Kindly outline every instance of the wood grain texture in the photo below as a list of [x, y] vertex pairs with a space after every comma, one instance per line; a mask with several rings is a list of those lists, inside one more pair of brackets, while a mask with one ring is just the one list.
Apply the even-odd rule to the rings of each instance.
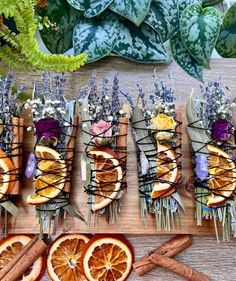
[[[173, 81], [177, 96], [177, 104], [184, 105], [192, 87], [199, 88], [199, 82], [189, 77], [179, 66], [174, 63], [168, 66], [158, 65], [144, 65], [131, 62], [118, 58], [106, 58], [103, 61], [88, 65], [76, 72], [68, 75], [67, 92], [67, 96], [75, 98], [77, 96], [79, 85], [85, 84], [89, 81], [92, 69], [97, 69], [98, 79], [106, 75], [110, 81], [115, 71], [120, 71], [120, 78], [121, 90], [130, 92], [136, 96], [138, 92], [136, 85], [138, 82], [148, 94], [153, 91], [152, 71], [155, 67], [161, 79], [172, 73]], [[208, 275], [214, 280], [236, 280], [236, 272], [235, 268], [236, 256], [236, 241], [225, 243], [217, 244], [213, 236], [214, 230], [207, 221], [202, 227], [196, 227], [196, 223], [194, 217], [194, 202], [193, 195], [182, 188], [181, 192], [188, 210], [188, 215], [182, 217], [183, 221], [183, 227], [177, 233], [193, 233], [197, 235], [211, 235], [211, 237], [194, 237], [194, 242], [193, 246], [177, 256], [178, 259], [190, 266]], [[141, 222], [139, 216], [138, 189], [137, 185], [136, 160], [134, 152], [135, 148], [130, 134], [129, 136], [128, 143], [128, 172], [127, 176], [128, 186], [128, 193], [122, 200], [122, 212], [116, 225], [108, 225], [101, 219], [99, 228], [95, 227], [89, 228], [82, 223], [74, 219], [70, 219], [68, 224], [70, 232], [88, 232], [93, 233], [104, 232], [109, 233], [114, 232], [134, 234], [127, 236], [135, 248], [136, 258], [143, 256], [149, 251], [170, 238], [170, 237], [158, 235], [156, 231], [153, 218], [148, 219], [149, 228], [145, 228]], [[15, 232], [30, 232], [36, 233], [38, 230], [38, 225], [35, 218], [34, 207], [29, 207], [25, 205], [26, 196], [33, 191], [29, 180], [24, 179], [21, 198], [18, 199], [18, 206], [20, 206], [20, 216], [17, 220], [11, 219], [11, 230]], [[205, 81], [216, 80], [220, 75], [223, 82], [228, 85], [234, 97], [236, 97], [236, 60], [232, 59], [216, 59], [211, 62], [212, 70], [204, 72]], [[78, 138], [75, 170], [73, 174], [73, 181], [71, 198], [74, 206], [79, 206], [84, 213], [87, 214], [86, 203], [86, 196], [81, 185], [80, 180], [79, 158], [81, 149], [81, 134], [79, 131]], [[130, 275], [129, 280], [153, 280], [157, 281], [162, 280], [184, 280], [179, 277], [162, 269], [158, 269], [145, 276], [141, 277], [136, 276], [134, 272]], [[183, 166], [184, 176], [191, 171], [191, 167], [188, 141], [184, 131], [183, 142]], [[32, 88], [32, 80], [40, 80], [40, 72], [28, 73], [20, 73], [16, 73], [19, 81], [23, 82], [27, 87]], [[32, 141], [33, 137], [31, 133], [25, 131], [24, 158], [24, 166], [27, 157], [32, 148]], [[43, 281], [50, 280], [46, 276]], [[137, 234], [146, 234], [146, 236], [141, 236]], [[28, 120], [26, 126], [30, 124]]]

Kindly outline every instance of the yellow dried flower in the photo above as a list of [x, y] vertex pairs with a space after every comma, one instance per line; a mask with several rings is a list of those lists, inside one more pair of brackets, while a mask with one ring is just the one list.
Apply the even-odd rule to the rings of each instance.
[[176, 126], [176, 123], [173, 117], [168, 116], [165, 114], [158, 114], [156, 117], [151, 119], [151, 129], [162, 131], [164, 132], [158, 132], [156, 136], [156, 139], [159, 140], [168, 140], [172, 138], [173, 137], [173, 133], [169, 132], [165, 132], [168, 130], [174, 130]]

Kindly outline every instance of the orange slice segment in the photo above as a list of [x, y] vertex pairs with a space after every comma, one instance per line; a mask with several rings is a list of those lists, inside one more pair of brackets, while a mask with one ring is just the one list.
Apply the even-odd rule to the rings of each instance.
[[70, 235], [65, 235], [61, 236], [56, 240], [54, 242], [51, 246], [49, 252], [47, 260], [47, 269], [51, 280], [56, 281], [85, 281], [86, 279], [82, 273], [81, 262], [81, 255], [84, 248], [86, 244], [89, 240], [89, 238], [83, 235], [78, 234]]
[[172, 187], [177, 183], [179, 176], [177, 165], [177, 162], [175, 153], [171, 147], [167, 144], [162, 144], [158, 143], [157, 169], [157, 176], [159, 180], [159, 182], [155, 183], [151, 194], [151, 198], [155, 199], [160, 197], [170, 195], [169, 190], [173, 191]]
[[121, 281], [126, 280], [130, 272], [132, 267], [133, 257], [133, 249], [129, 242], [121, 236], [117, 235], [96, 235], [91, 239], [85, 247], [82, 256], [82, 266], [84, 274], [89, 281], [100, 281], [104, 280], [115, 281]]
[[210, 178], [208, 182], [209, 189], [213, 192], [208, 198], [207, 205], [210, 207], [222, 204], [232, 195], [236, 187], [236, 169], [234, 161], [226, 152], [221, 149], [217, 147], [212, 145], [208, 145], [209, 155], [209, 165], [208, 170]]
[[10, 193], [13, 188], [15, 184], [16, 178], [15, 167], [12, 161], [11, 160], [1, 148], [0, 150], [0, 199], [2, 199], [5, 195]]
[[[9, 235], [9, 236], [5, 238], [0, 241], [0, 270], [4, 268], [14, 257], [16, 255], [22, 250], [24, 246], [30, 242], [31, 238], [31, 236], [25, 235]], [[44, 273], [46, 266], [46, 256], [42, 256], [38, 258], [19, 280], [28, 281], [40, 281]]]
[[35, 193], [33, 196], [29, 195], [27, 199], [27, 203], [31, 205], [37, 205], [45, 203], [49, 201], [59, 195], [63, 189], [65, 185], [66, 180], [67, 170], [66, 164], [61, 155], [55, 150], [51, 148], [44, 146], [36, 146], [36, 155], [39, 162], [37, 168], [39, 175], [34, 179], [34, 183]]
[[113, 201], [117, 195], [122, 183], [123, 173], [119, 160], [119, 156], [111, 150], [107, 148], [92, 148], [89, 153], [94, 160], [95, 177], [96, 183], [96, 190], [95, 201], [91, 210], [95, 211], [99, 210], [105, 207]]

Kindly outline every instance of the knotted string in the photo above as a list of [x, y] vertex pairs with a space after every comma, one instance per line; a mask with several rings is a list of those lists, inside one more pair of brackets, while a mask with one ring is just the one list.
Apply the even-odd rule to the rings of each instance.
[[[44, 159], [36, 156], [36, 167], [37, 171], [40, 171], [40, 163], [45, 160], [54, 162], [53, 167], [58, 166], [58, 168], [54, 168], [53, 171], [41, 171], [46, 178], [52, 176], [57, 176], [58, 180], [54, 180], [51, 184], [45, 181], [40, 178], [41, 174], [35, 176], [35, 179], [37, 179], [42, 183], [43, 187], [37, 190], [35, 188], [35, 193], [41, 196], [50, 200], [42, 205], [36, 206], [36, 210], [40, 212], [54, 212], [60, 209], [64, 208], [70, 204], [68, 194], [64, 191], [60, 189], [60, 194], [53, 198], [51, 198], [41, 193], [42, 191], [50, 188], [59, 189], [58, 185], [64, 184], [64, 187], [67, 182], [71, 182], [72, 174], [73, 156], [68, 158], [67, 155], [70, 152], [74, 152], [75, 148], [76, 147], [68, 148], [64, 141], [67, 137], [76, 139], [76, 136], [68, 135], [65, 129], [70, 127], [70, 132], [72, 132], [73, 128], [77, 128], [78, 126], [63, 119], [60, 122], [61, 132], [60, 137], [56, 146], [51, 145], [50, 147], [58, 152], [62, 157], [59, 159], [52, 158], [48, 158]], [[45, 129], [45, 131], [41, 131], [41, 134], [47, 133], [51, 131], [55, 132], [56, 128], [57, 127], [53, 127], [49, 129]], [[35, 142], [34, 151], [37, 145], [41, 145], [42, 140], [37, 137], [36, 144]], [[60, 175], [65, 167], [66, 169], [66, 175]], [[66, 123], [68, 125], [61, 125]], [[62, 164], [61, 159], [63, 162]]]
[[[227, 175], [234, 170], [236, 172], [236, 168], [226, 169], [223, 162], [222, 165], [208, 166], [208, 170], [211, 169], [218, 169], [222, 171], [218, 176], [212, 175], [208, 175], [207, 179], [201, 180], [196, 175], [194, 181], [195, 179], [195, 200], [203, 205], [205, 210], [215, 209], [230, 206], [227, 202], [228, 199], [232, 199], [235, 192], [226, 187], [236, 182], [236, 177], [231, 176]], [[223, 150], [227, 153], [230, 153], [232, 157], [224, 158], [226, 157], [219, 156], [220, 160], [224, 159], [229, 160], [228, 164], [235, 163], [235, 160], [233, 154], [235, 151], [236, 146], [229, 142], [224, 142], [220, 145], [213, 139], [209, 139], [209, 141], [205, 142], [198, 141], [190, 138], [191, 142], [200, 145], [199, 149], [196, 151], [192, 150], [193, 162], [194, 170], [196, 167], [196, 153], [206, 155], [209, 164], [210, 157], [212, 156], [218, 155], [210, 152], [209, 150], [207, 154], [204, 150], [208, 145], [212, 145]], [[221, 205], [209, 208], [206, 203], [209, 195], [213, 194], [216, 196], [220, 196], [227, 201], [222, 203]], [[197, 129], [205, 133], [209, 134], [210, 130], [209, 128], [202, 128], [196, 124], [204, 120], [198, 120], [187, 125], [190, 128]], [[218, 187], [213, 189], [209, 185], [209, 180], [219, 179], [221, 178], [230, 179], [224, 185], [221, 181], [217, 181]], [[228, 134], [233, 140], [234, 136], [232, 130], [228, 130]], [[232, 195], [228, 196], [220, 192], [228, 192], [232, 192]], [[200, 186], [201, 190], [202, 188], [201, 192], [198, 191]]]
[[[146, 201], [151, 201], [151, 193], [153, 189], [153, 185], [156, 183], [160, 183], [167, 184], [176, 191], [177, 187], [181, 182], [181, 175], [178, 176], [177, 181], [172, 182], [168, 179], [174, 169], [181, 169], [181, 162], [180, 160], [182, 155], [180, 151], [181, 147], [182, 133], [178, 128], [183, 123], [175, 119], [176, 125], [175, 130], [156, 130], [148, 128], [144, 128], [140, 126], [142, 122], [148, 123], [147, 120], [142, 119], [131, 123], [133, 128], [137, 133], [138, 136], [138, 131], [142, 132], [146, 132], [143, 138], [136, 139], [137, 149], [138, 162], [139, 166], [138, 178], [139, 182], [139, 189], [140, 197], [146, 199]], [[159, 132], [170, 133], [174, 135], [169, 141], [165, 140], [163, 144], [167, 144], [170, 146], [165, 151], [159, 152], [157, 150], [157, 144], [155, 136]], [[150, 164], [147, 174], [143, 175], [141, 168], [142, 164], [140, 158], [143, 151], [147, 159]], [[162, 165], [172, 166], [173, 167], [160, 176], [157, 173], [157, 161], [160, 160]], [[174, 150], [175, 156], [173, 160], [167, 157], [163, 159], [162, 154], [164, 153], [168, 155], [168, 151]], [[164, 197], [169, 194], [170, 188], [168, 188], [160, 197]], [[159, 142], [162, 143], [162, 141]]]
[[[126, 175], [127, 151], [127, 147], [116, 146], [117, 137], [123, 138], [127, 137], [127, 133], [125, 134], [120, 134], [118, 131], [119, 136], [113, 136], [109, 148], [111, 150], [117, 155], [108, 158], [104, 163], [103, 167], [94, 167], [94, 158], [90, 152], [92, 148], [99, 148], [103, 149], [103, 147], [97, 146], [95, 143], [95, 139], [98, 137], [105, 141], [105, 140], [109, 139], [103, 135], [110, 129], [115, 130], [121, 125], [127, 126], [129, 124], [119, 121], [113, 121], [110, 127], [108, 128], [100, 134], [94, 136], [94, 135], [87, 131], [83, 129], [83, 133], [88, 136], [88, 142], [84, 142], [85, 148], [85, 152], [86, 156], [89, 161], [91, 169], [90, 170], [90, 183], [84, 187], [85, 192], [90, 196], [94, 196], [99, 202], [100, 198], [107, 198], [112, 201], [116, 201], [120, 199], [110, 197], [115, 191], [117, 194], [127, 188], [127, 184], [125, 179]], [[103, 175], [107, 173], [112, 174], [119, 166], [122, 170], [122, 177], [118, 180], [110, 181], [106, 178], [104, 182], [101, 183], [97, 178], [97, 175]], [[116, 191], [110, 187], [118, 183], [122, 186]], [[92, 120], [83, 120], [83, 127], [88, 125]], [[88, 201], [87, 204], [94, 204], [95, 202]], [[118, 164], [114, 166], [114, 162], [118, 162]], [[108, 167], [104, 167], [107, 162]], [[99, 161], [96, 165], [99, 166]]]

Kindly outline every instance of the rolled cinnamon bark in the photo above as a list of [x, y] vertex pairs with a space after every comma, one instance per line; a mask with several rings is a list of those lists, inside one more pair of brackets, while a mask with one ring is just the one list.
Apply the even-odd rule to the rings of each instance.
[[[119, 157], [123, 171], [126, 171], [126, 163], [127, 151], [127, 147], [128, 121], [129, 120], [128, 117], [120, 117], [119, 120], [119, 134], [116, 138], [116, 147]], [[126, 181], [126, 177], [123, 178], [123, 183], [127, 182]]]
[[209, 277], [204, 274], [199, 272], [192, 268], [180, 262], [163, 255], [158, 255], [157, 253], [153, 253], [149, 258], [153, 264], [154, 263], [156, 265], [171, 271], [174, 272], [180, 276], [185, 278], [190, 281], [210, 281]]
[[79, 118], [77, 115], [75, 118], [74, 116], [73, 126], [74, 124], [72, 131], [71, 136], [68, 143], [67, 147], [68, 151], [66, 154], [66, 160], [68, 164], [67, 170], [68, 172], [68, 177], [66, 181], [65, 186], [63, 190], [66, 192], [70, 192], [71, 182], [71, 178], [73, 167], [74, 152], [76, 143], [76, 139], [78, 128], [79, 122]]
[[[172, 257], [179, 253], [187, 248], [192, 245], [192, 241], [190, 236], [185, 234], [183, 235], [178, 235], [173, 238], [157, 248], [152, 252], [160, 255], [164, 255], [168, 257]], [[148, 272], [156, 267], [156, 265], [149, 259], [150, 255], [146, 255], [146, 256], [142, 258], [134, 263], [133, 262], [133, 267], [136, 273], [141, 276], [142, 275]]]
[[18, 195], [20, 192], [20, 177], [22, 161], [23, 151], [22, 144], [23, 144], [24, 124], [24, 120], [23, 118], [13, 117], [12, 120], [13, 131], [14, 137], [12, 144], [12, 157], [11, 157], [15, 167], [15, 172], [17, 175], [16, 181], [15, 182], [14, 187], [10, 193], [12, 195]]
[[31, 239], [29, 243], [25, 245], [21, 252], [20, 252], [4, 267], [0, 272], [0, 281], [18, 262], [27, 252], [38, 240], [39, 239], [38, 236], [35, 236], [35, 237]]
[[43, 240], [38, 240], [37, 242], [33, 244], [33, 245], [21, 258], [3, 278], [1, 281], [17, 281], [20, 276], [31, 266], [34, 262], [38, 258], [46, 251], [47, 247]]
[[12, 142], [11, 151], [11, 158], [13, 163], [15, 167], [15, 170], [12, 172], [15, 173], [17, 175], [16, 180], [14, 184], [14, 186], [10, 194], [15, 195], [19, 194], [19, 182], [20, 164], [19, 157], [20, 151], [19, 146], [20, 148], [20, 129], [19, 131], [20, 125], [20, 121], [18, 117], [13, 117], [12, 120], [13, 133], [14, 137]]

